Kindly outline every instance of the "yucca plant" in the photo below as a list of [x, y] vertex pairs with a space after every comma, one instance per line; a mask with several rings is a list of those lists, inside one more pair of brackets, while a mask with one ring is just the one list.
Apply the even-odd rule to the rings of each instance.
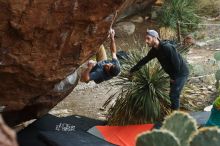
[[[159, 23], [161, 27], [168, 27], [174, 29], [176, 29], [177, 23], [179, 21], [186, 23], [191, 23], [198, 24], [198, 23], [200, 19], [196, 14], [197, 10], [197, 4], [198, 0], [165, 0], [165, 1], [161, 9], [160, 14], [158, 19], [158, 23]], [[182, 26], [182, 28], [188, 28], [189, 25], [185, 25], [187, 26]], [[194, 24], [193, 26], [195, 26]]]
[[147, 54], [148, 48], [144, 47], [140, 50], [134, 50], [129, 52], [129, 58], [124, 60], [121, 62], [122, 66], [122, 73], [118, 76], [118, 80], [113, 83], [115, 85], [122, 85], [121, 89], [115, 94], [110, 97], [111, 98], [116, 97], [115, 104], [109, 109], [108, 114], [108, 121], [109, 125], [121, 125], [136, 124], [140, 124], [162, 120], [162, 118], [170, 112], [170, 103], [168, 95], [169, 83], [168, 77], [163, 70], [156, 60], [153, 60], [144, 66], [133, 75], [132, 80], [129, 76], [128, 72], [131, 68], [134, 65], [142, 58]]

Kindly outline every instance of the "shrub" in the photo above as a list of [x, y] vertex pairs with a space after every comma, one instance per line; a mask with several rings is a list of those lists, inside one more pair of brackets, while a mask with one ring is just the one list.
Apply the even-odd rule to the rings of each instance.
[[118, 85], [122, 85], [121, 89], [115, 94], [109, 98], [115, 97], [117, 98], [115, 104], [109, 109], [108, 114], [108, 121], [110, 125], [119, 125], [136, 124], [140, 124], [157, 121], [162, 119], [166, 115], [170, 112], [170, 103], [168, 95], [169, 81], [168, 77], [163, 70], [156, 60], [153, 60], [141, 68], [141, 69], [134, 73], [133, 78], [129, 78], [128, 72], [131, 68], [134, 65], [142, 58], [147, 54], [147, 49], [146, 47], [138, 51], [137, 49], [129, 52], [129, 58], [122, 61], [122, 71], [118, 78], [119, 79], [112, 84]]
[[[193, 23], [198, 24], [199, 20], [199, 18], [196, 14], [197, 10], [196, 4], [197, 0], [165, 0], [165, 1], [161, 9], [161, 11], [158, 19], [158, 23], [159, 23], [161, 27], [169, 27], [175, 29], [176, 29], [176, 25], [178, 21], [180, 21], [186, 23]], [[189, 27], [189, 25], [185, 26], [182, 27]], [[195, 26], [194, 24], [193, 26]]]

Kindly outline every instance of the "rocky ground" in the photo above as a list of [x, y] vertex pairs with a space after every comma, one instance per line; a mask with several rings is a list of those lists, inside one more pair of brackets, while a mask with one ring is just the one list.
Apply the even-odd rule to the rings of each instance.
[[60, 116], [65, 116], [73, 114], [80, 115], [82, 115], [94, 118], [104, 119], [104, 115], [102, 115], [106, 113], [102, 110], [101, 111], [102, 106], [104, 103], [109, 97], [111, 95], [116, 91], [118, 87], [115, 87], [110, 85], [110, 81], [96, 85], [93, 81], [87, 84], [83, 83], [79, 83], [75, 89], [73, 91], [66, 99], [61, 102], [53, 109], [52, 109], [51, 113]]

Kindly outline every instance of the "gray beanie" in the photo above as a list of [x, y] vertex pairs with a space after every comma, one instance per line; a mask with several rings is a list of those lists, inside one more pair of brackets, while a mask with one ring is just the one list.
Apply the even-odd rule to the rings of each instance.
[[154, 37], [159, 38], [158, 32], [154, 30], [147, 30], [146, 34], [151, 36]]

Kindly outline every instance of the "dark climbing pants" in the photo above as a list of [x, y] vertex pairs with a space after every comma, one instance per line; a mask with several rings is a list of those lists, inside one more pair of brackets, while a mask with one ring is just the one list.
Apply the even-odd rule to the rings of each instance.
[[170, 94], [169, 94], [171, 102], [171, 109], [174, 110], [178, 110], [179, 108], [179, 103], [180, 105], [179, 101], [180, 95], [185, 83], [186, 83], [188, 76], [182, 76], [184, 77], [180, 77], [170, 82]]

